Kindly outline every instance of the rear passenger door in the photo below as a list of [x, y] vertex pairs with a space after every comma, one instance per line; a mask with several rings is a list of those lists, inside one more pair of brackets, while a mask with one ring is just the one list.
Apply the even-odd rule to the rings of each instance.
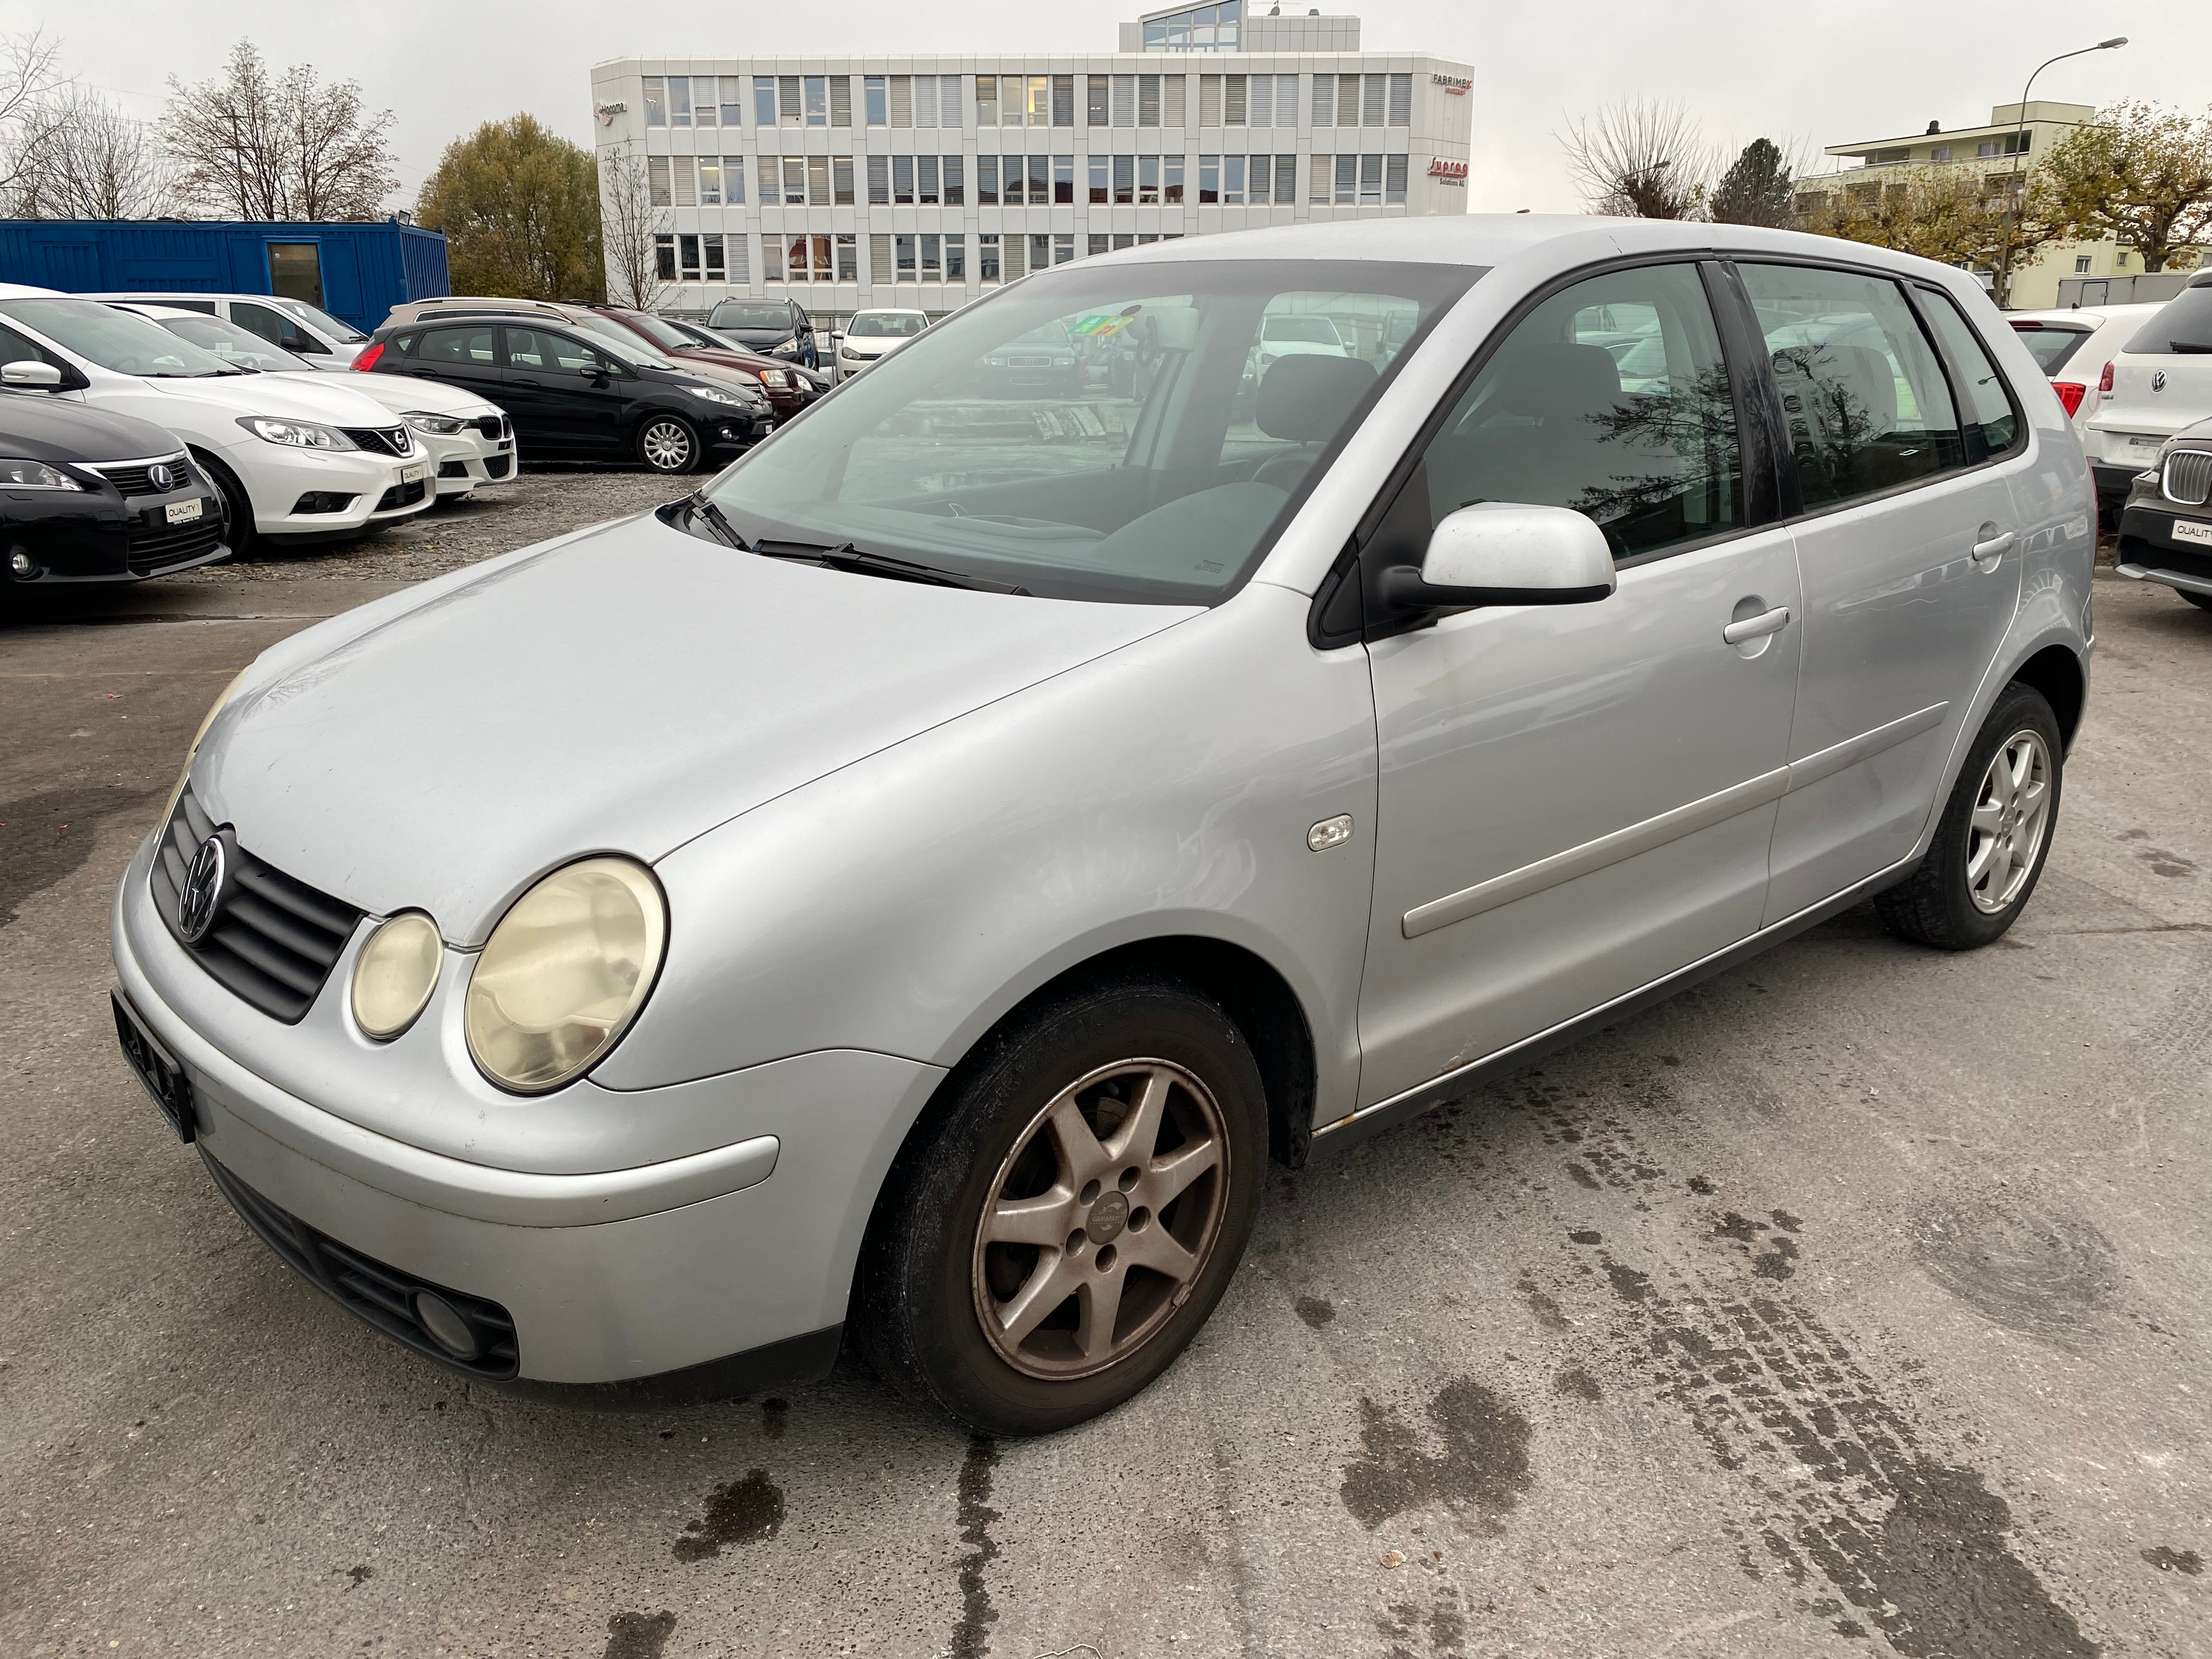
[[2021, 592], [2020, 520], [2009, 476], [2027, 464], [2025, 427], [1987, 355], [1948, 299], [1877, 274], [1811, 265], [1743, 261], [1736, 268], [1755, 315], [1791, 453], [1784, 478], [1803, 586], [1802, 663], [1789, 750], [1792, 780], [1776, 825], [1765, 923], [1772, 924], [1906, 858], [1928, 818], [1948, 756], [2012, 621]]

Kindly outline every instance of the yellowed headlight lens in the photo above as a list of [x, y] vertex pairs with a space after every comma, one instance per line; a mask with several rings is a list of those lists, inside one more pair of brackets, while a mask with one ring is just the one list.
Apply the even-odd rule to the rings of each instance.
[[538, 1092], [559, 1086], [586, 1071], [617, 1041], [651, 988], [666, 941], [666, 908], [658, 885], [646, 868], [624, 858], [600, 857], [584, 860], [550, 874], [516, 902], [495, 929], [473, 968], [465, 1005], [465, 1030], [471, 1055], [492, 1080], [517, 1091]]
[[441, 937], [434, 921], [421, 912], [399, 913], [379, 926], [362, 948], [353, 973], [351, 1001], [355, 1020], [365, 1034], [380, 1041], [395, 1037], [409, 1028], [422, 1012], [434, 988], [443, 955]]
[[249, 670], [240, 671], [226, 687], [208, 710], [188, 746], [182, 767], [158, 823], [166, 828], [173, 817], [187, 781], [199, 746], [217, 716], [234, 697]]

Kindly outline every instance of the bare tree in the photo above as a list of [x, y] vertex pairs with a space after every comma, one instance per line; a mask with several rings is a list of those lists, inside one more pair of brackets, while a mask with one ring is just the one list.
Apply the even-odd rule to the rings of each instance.
[[1678, 103], [1632, 100], [1601, 107], [1595, 115], [1572, 122], [1562, 139], [1571, 172], [1593, 212], [1645, 218], [1686, 219], [1703, 216], [1719, 159], [1687, 111]]
[[660, 267], [656, 238], [663, 216], [652, 201], [647, 166], [644, 159], [626, 148], [601, 150], [599, 159], [601, 199], [601, 224], [609, 296], [615, 303], [641, 311], [653, 310], [667, 285]]
[[21, 217], [61, 219], [131, 219], [155, 217], [169, 210], [174, 201], [173, 172], [149, 124], [135, 120], [96, 93], [78, 88], [55, 102], [58, 118], [14, 188], [14, 211]]
[[275, 79], [251, 42], [241, 40], [234, 47], [222, 74], [191, 88], [171, 77], [172, 96], [164, 121], [168, 150], [179, 166], [179, 187], [188, 198], [213, 211], [249, 220], [340, 220], [376, 217], [398, 182], [387, 136], [394, 118], [390, 110], [367, 115], [358, 82], [323, 83], [311, 64], [296, 64]]
[[40, 153], [53, 137], [69, 79], [61, 73], [58, 62], [60, 41], [48, 39], [40, 29], [0, 40], [0, 195], [13, 198], [24, 177], [36, 166]]

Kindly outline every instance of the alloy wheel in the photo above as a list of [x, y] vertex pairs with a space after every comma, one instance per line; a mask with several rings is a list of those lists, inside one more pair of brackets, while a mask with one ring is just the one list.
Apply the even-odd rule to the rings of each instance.
[[2016, 900], [2033, 872], [2048, 824], [2052, 763], [2042, 736], [2034, 731], [2022, 728], [2000, 744], [1984, 775], [1969, 822], [1966, 872], [1969, 894], [1976, 908], [1986, 915], [2002, 912]]
[[1060, 1091], [1024, 1129], [996, 1174], [973, 1242], [972, 1273], [976, 1316], [991, 1346], [1010, 1365], [1033, 1377], [1058, 1380], [1093, 1375], [1119, 1363], [1156, 1335], [1188, 1297], [1217, 1241], [1230, 1188], [1230, 1139], [1221, 1108], [1210, 1090], [1188, 1070], [1161, 1059], [1133, 1058], [1093, 1070]]
[[651, 423], [641, 436], [641, 450], [649, 466], [665, 472], [682, 472], [690, 465], [694, 444], [690, 432], [681, 423], [665, 421]]

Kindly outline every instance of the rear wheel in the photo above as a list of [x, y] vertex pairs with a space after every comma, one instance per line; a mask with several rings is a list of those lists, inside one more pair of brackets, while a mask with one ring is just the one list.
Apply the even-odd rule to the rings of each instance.
[[2056, 823], [2063, 778], [2063, 752], [2057, 720], [2044, 696], [2016, 681], [2004, 688], [1971, 749], [1923, 862], [1911, 878], [1877, 898], [1878, 915], [1893, 933], [1940, 949], [1977, 949], [2001, 937], [2024, 908], [2039, 878]]
[[1217, 1004], [1193, 988], [1172, 983], [1123, 981], [1077, 993], [991, 1037], [947, 1085], [953, 1092], [933, 1135], [901, 1164], [871, 1230], [856, 1334], [894, 1384], [983, 1433], [1025, 1436], [1066, 1428], [1122, 1404], [1164, 1371], [1200, 1328], [1227, 1285], [1250, 1233], [1267, 1148], [1265, 1094], [1248, 1043]]
[[702, 448], [693, 427], [682, 417], [662, 413], [648, 416], [640, 429], [637, 446], [641, 460], [653, 471], [672, 475], [688, 472], [696, 465]]

